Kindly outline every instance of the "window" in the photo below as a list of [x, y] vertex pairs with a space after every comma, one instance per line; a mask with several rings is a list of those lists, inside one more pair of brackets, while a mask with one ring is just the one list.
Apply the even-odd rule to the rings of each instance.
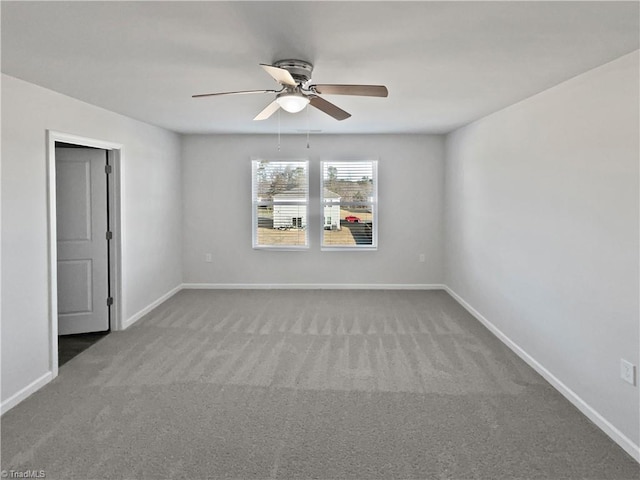
[[322, 167], [321, 202], [323, 211], [324, 225], [322, 236], [322, 250], [340, 249], [377, 249], [377, 161], [324, 161]]
[[307, 248], [308, 244], [307, 224], [308, 214], [308, 161], [280, 161], [252, 160], [252, 167], [253, 248], [282, 248], [286, 249]]

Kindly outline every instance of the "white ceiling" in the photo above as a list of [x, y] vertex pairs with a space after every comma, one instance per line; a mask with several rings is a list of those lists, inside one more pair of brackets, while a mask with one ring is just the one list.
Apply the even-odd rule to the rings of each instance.
[[278, 130], [278, 114], [260, 123], [251, 119], [274, 98], [269, 94], [192, 99], [191, 94], [234, 90], [278, 88], [277, 84], [257, 65], [287, 58], [298, 58], [314, 63], [313, 83], [348, 83], [385, 84], [389, 90], [389, 98], [324, 96], [354, 116], [339, 123], [316, 109], [298, 114], [281, 113], [280, 120], [283, 133], [309, 129], [330, 133], [352, 133], [447, 132], [639, 48], [639, 2], [130, 2], [1, 2], [2, 72], [137, 119], [182, 133], [272, 133]]

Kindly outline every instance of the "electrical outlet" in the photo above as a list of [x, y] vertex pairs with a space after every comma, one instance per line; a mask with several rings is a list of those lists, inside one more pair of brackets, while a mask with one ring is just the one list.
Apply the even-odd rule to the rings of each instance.
[[621, 358], [620, 367], [620, 373], [621, 379], [630, 384], [635, 386], [636, 382], [636, 366], [627, 361]]
[[424, 253], [420, 253], [422, 254], [419, 254], [419, 262], [425, 262], [426, 258], [425, 254]]
[[210, 263], [212, 262], [212, 254], [210, 253], [206, 253], [205, 256], [205, 262]]

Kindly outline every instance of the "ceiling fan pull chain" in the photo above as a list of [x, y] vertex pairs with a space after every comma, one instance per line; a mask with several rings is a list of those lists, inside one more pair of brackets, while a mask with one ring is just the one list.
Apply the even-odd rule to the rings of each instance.
[[278, 109], [278, 141], [277, 150], [280, 151], [281, 149], [281, 121], [280, 123], [281, 116], [280, 109]]
[[310, 133], [310, 124], [309, 117], [310, 113], [309, 111], [309, 107], [307, 104], [306, 108], [307, 132], [307, 143], [306, 148], [309, 149], [310, 147], [309, 137]]

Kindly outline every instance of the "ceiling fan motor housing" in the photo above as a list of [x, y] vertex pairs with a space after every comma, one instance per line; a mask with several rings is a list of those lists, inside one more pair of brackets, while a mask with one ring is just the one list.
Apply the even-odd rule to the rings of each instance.
[[298, 84], [302, 84], [306, 83], [310, 80], [313, 69], [313, 65], [310, 63], [305, 61], [294, 59], [289, 59], [285, 60], [280, 60], [275, 62], [273, 66], [287, 70]]

